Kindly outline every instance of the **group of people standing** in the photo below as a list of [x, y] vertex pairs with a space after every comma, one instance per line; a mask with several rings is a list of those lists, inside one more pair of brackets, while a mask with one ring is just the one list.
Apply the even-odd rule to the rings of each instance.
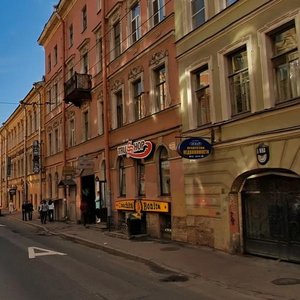
[[24, 201], [22, 205], [22, 219], [23, 221], [32, 220], [32, 218], [33, 206], [31, 202], [25, 201]]
[[42, 224], [46, 224], [47, 220], [47, 216], [50, 222], [54, 221], [54, 202], [51, 200], [48, 201], [44, 200], [40, 202], [39, 209], [41, 222]]

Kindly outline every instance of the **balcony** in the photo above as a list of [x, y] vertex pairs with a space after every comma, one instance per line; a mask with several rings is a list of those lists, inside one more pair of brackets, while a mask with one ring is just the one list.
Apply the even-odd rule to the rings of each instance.
[[85, 74], [80, 74], [75, 72], [73, 76], [65, 83], [65, 100], [63, 100], [67, 103], [73, 103], [74, 106], [79, 107], [80, 107], [85, 100], [90, 100], [91, 98], [91, 86], [92, 88], [91, 79], [91, 75]]

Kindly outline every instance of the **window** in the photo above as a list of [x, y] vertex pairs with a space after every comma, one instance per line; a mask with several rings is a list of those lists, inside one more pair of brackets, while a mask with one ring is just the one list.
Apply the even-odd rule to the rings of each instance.
[[49, 53], [48, 58], [48, 72], [52, 71], [51, 70], [51, 56]]
[[137, 182], [138, 192], [138, 196], [145, 196], [145, 167], [144, 163], [140, 160], [137, 160]]
[[58, 61], [58, 51], [57, 44], [54, 48], [54, 65], [56, 65]]
[[206, 124], [210, 122], [210, 111], [209, 104], [210, 100], [209, 87], [209, 78], [208, 67], [207, 65], [197, 70], [193, 73], [193, 81], [194, 79], [193, 86], [194, 100], [196, 105], [197, 121], [197, 125], [200, 126], [204, 124]]
[[97, 10], [98, 13], [101, 9], [101, 1], [103, 0], [96, 0]]
[[119, 160], [119, 195], [123, 197], [126, 196], [126, 176], [125, 171], [124, 158], [121, 157]]
[[86, 30], [87, 26], [87, 6], [85, 5], [82, 10], [82, 31]]
[[166, 94], [166, 70], [164, 65], [158, 68], [159, 69], [154, 70], [155, 90], [155, 95], [156, 103], [155, 102], [156, 109], [154, 110], [158, 111], [163, 110], [167, 107], [166, 99], [167, 101]]
[[52, 133], [49, 133], [48, 136], [48, 155], [52, 155]]
[[159, 171], [160, 185], [160, 189], [161, 195], [170, 195], [170, 167], [168, 157], [168, 153], [165, 147], [161, 147], [159, 154]]
[[283, 102], [300, 96], [300, 72], [299, 57], [297, 45], [297, 36], [295, 27], [294, 23], [290, 23], [282, 28], [281, 28], [270, 36], [271, 39], [273, 52], [272, 61], [273, 68], [276, 80], [277, 98], [276, 96], [277, 103]]
[[53, 100], [51, 101], [55, 107], [58, 105], [58, 87], [57, 83], [53, 85], [53, 95], [52, 93], [53, 97]]
[[69, 27], [69, 47], [72, 47], [73, 46], [73, 42], [75, 41], [73, 41], [74, 35], [73, 29], [73, 25], [72, 23]]
[[123, 125], [123, 99], [122, 90], [120, 90], [115, 94], [116, 100], [116, 105], [117, 105], [116, 109], [117, 127], [118, 128], [122, 127]]
[[134, 5], [131, 10], [131, 42], [134, 43], [139, 39], [141, 34], [140, 31], [140, 7], [138, 3]]
[[103, 101], [98, 101], [98, 131], [99, 135], [102, 135], [104, 132], [104, 105]]
[[152, 4], [151, 11], [152, 22], [153, 26], [154, 26], [161, 22], [164, 18], [164, 0], [152, 0], [151, 6]]
[[191, 2], [191, 11], [192, 25], [192, 29], [194, 29], [198, 27], [204, 23], [205, 21], [205, 0], [190, 0]]
[[134, 110], [134, 119], [135, 121], [140, 119], [144, 117], [145, 115], [145, 107], [142, 94], [142, 86], [141, 79], [136, 80], [138, 81], [133, 82], [133, 92]]
[[247, 53], [247, 49], [244, 47], [234, 52], [228, 56], [229, 68], [229, 75], [228, 77], [230, 86], [231, 108], [232, 115], [234, 115], [246, 112], [250, 110], [250, 102], [249, 79], [248, 64]]
[[238, 1], [239, 0], [226, 0], [226, 7], [229, 6]]
[[75, 124], [74, 119], [70, 119], [72, 120], [69, 120], [69, 147], [75, 146]]
[[97, 71], [98, 73], [102, 71], [103, 58], [102, 47], [102, 40], [103, 39], [99, 38], [97, 40]]
[[88, 111], [85, 111], [83, 114], [83, 141], [87, 141], [89, 137], [89, 120]]
[[57, 153], [59, 150], [59, 130], [56, 128], [54, 132], [54, 153]]
[[53, 175], [49, 174], [48, 178], [49, 190], [48, 188], [49, 194], [49, 198], [52, 198], [52, 176]]
[[83, 54], [82, 57], [82, 70], [83, 74], [88, 74], [89, 70], [88, 63], [88, 52], [87, 52]]
[[121, 46], [120, 41], [121, 43], [120, 28], [120, 22], [117, 22], [117, 23], [113, 25], [113, 48], [114, 58], [118, 57], [120, 55], [121, 51]]

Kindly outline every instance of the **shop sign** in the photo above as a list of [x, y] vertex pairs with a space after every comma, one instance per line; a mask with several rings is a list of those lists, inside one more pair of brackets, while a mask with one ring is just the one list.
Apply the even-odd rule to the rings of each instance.
[[169, 204], [170, 203], [166, 202], [151, 200], [120, 200], [115, 203], [116, 210], [126, 210], [135, 211], [139, 214], [141, 214], [141, 212], [169, 212]]
[[201, 138], [189, 138], [184, 140], [179, 144], [177, 148], [177, 152], [183, 157], [189, 159], [199, 159], [206, 158], [211, 153], [212, 149], [212, 145], [205, 140]]
[[154, 147], [152, 141], [139, 140], [134, 142], [130, 141], [126, 144], [118, 147], [117, 150], [118, 156], [122, 156], [125, 155], [132, 158], [137, 159], [143, 159], [147, 157], [151, 154]]
[[147, 200], [143, 200], [141, 201], [142, 205], [142, 211], [147, 212], [167, 212], [169, 211], [169, 203], [167, 202], [155, 201]]
[[117, 211], [118, 210], [134, 210], [135, 206], [134, 205], [134, 200], [119, 200], [121, 201], [116, 201], [115, 206]]
[[263, 143], [260, 143], [256, 149], [256, 151], [257, 161], [262, 165], [266, 164], [269, 160], [270, 155], [269, 152], [269, 146], [268, 146]]

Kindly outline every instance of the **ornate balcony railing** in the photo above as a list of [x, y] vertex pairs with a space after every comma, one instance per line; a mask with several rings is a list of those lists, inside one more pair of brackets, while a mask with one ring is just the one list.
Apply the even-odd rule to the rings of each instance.
[[72, 102], [75, 106], [80, 107], [82, 103], [86, 100], [90, 100], [91, 98], [91, 90], [92, 86], [91, 79], [91, 75], [87, 74], [80, 74], [75, 72], [73, 76], [65, 83], [65, 102], [67, 103]]

